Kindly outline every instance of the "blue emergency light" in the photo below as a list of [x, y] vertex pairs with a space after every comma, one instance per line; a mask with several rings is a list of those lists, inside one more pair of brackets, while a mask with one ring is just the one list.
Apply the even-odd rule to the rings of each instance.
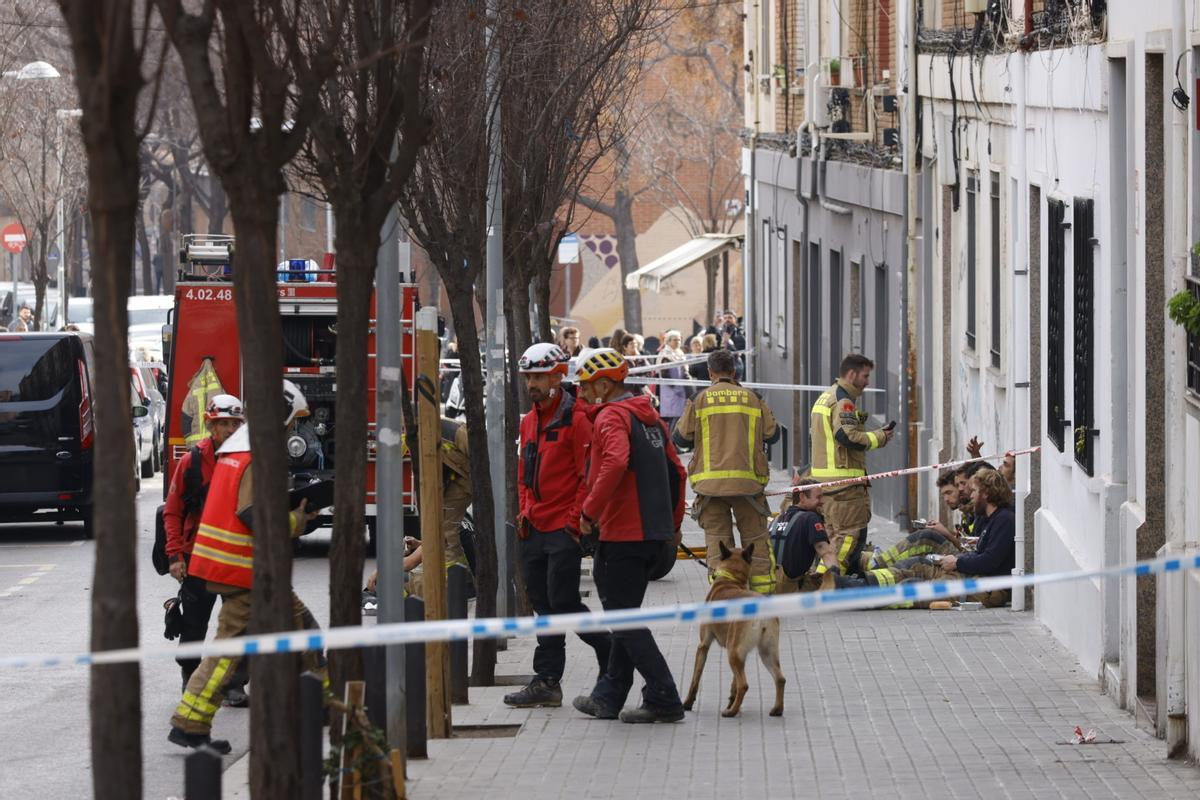
[[315, 281], [317, 276], [314, 271], [310, 271], [308, 266], [310, 262], [308, 259], [288, 259], [286, 263], [286, 269], [279, 270], [278, 274], [283, 282], [311, 282]]

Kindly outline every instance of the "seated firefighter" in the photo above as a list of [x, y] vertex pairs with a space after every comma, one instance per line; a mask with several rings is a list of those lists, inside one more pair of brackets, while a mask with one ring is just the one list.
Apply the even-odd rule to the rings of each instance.
[[[467, 429], [465, 424], [443, 418], [441, 422], [441, 451], [443, 466], [442, 530], [445, 552], [444, 569], [457, 565], [470, 569], [460, 534], [461, 525], [472, 500], [472, 491]], [[409, 596], [424, 597], [423, 581], [424, 571], [422, 548], [419, 541], [406, 536], [405, 545], [404, 571], [409, 572], [407, 591]], [[378, 575], [377, 569], [368, 579], [367, 592], [374, 593], [377, 587]]]
[[[867, 571], [861, 585], [891, 585], [908, 580], [942, 580], [1010, 574], [1015, 564], [1015, 518], [1012, 506], [1013, 495], [1008, 483], [998, 471], [990, 469], [979, 469], [970, 480], [975, 516], [974, 533], [980, 537], [974, 553], [950, 551], [907, 558], [888, 566]], [[986, 607], [998, 607], [1006, 604], [1012, 596], [1009, 589], [968, 595], [964, 600], [982, 603]], [[923, 607], [925, 603], [905, 603], [903, 607]], [[955, 546], [947, 541], [948, 548]]]
[[[827, 588], [834, 588], [832, 578], [838, 574], [837, 554], [829, 540], [822, 513], [823, 493], [817, 480], [805, 477], [796, 483], [796, 487], [817, 487], [812, 489], [794, 491], [784, 502], [784, 506], [771, 526], [770, 537], [777, 565], [776, 591], [780, 593], [817, 590], [825, 579]], [[818, 563], [827, 569], [823, 574], [816, 571]]]

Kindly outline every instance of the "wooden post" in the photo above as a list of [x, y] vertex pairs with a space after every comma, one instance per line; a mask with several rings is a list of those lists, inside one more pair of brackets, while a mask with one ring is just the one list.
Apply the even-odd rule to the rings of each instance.
[[[355, 800], [361, 796], [362, 788], [362, 776], [358, 769], [351, 770], [351, 766], [362, 754], [362, 749], [358, 747], [350, 749], [344, 747], [342, 753], [342, 775], [340, 783], [340, 800]], [[351, 718], [355, 711], [363, 706], [365, 698], [365, 684], [361, 681], [347, 681], [345, 689], [345, 704], [348, 708], [342, 718], [342, 735], [343, 743], [352, 729]]]
[[299, 742], [301, 765], [301, 800], [321, 800], [324, 779], [323, 760], [323, 747], [324, 741], [323, 724], [325, 716], [322, 681], [319, 676], [311, 672], [305, 672], [300, 676], [299, 697], [300, 723]]
[[220, 754], [208, 747], [201, 747], [185, 758], [185, 800], [220, 800], [222, 793], [222, 760]]
[[[439, 353], [436, 307], [427, 307], [417, 312], [417, 364], [419, 376], [416, 382], [418, 409], [418, 447], [420, 484], [419, 488], [424, 601], [427, 620], [447, 620], [447, 606], [445, 560], [445, 545], [442, 529], [442, 492], [441, 423], [438, 384]], [[451, 715], [448, 648], [445, 642], [426, 642], [426, 660], [428, 731], [430, 738], [448, 738], [451, 730]]]

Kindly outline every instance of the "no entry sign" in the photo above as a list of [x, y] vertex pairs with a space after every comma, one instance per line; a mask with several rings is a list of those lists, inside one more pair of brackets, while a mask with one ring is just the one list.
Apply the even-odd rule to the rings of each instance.
[[0, 232], [0, 242], [5, 250], [11, 253], [18, 254], [22, 252], [26, 246], [27, 242], [26, 234], [22, 226], [17, 223], [6, 225]]

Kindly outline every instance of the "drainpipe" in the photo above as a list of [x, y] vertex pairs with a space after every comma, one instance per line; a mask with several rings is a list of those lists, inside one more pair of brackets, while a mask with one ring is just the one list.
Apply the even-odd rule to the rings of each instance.
[[[1158, 635], [1166, 642], [1165, 697], [1158, 697], [1160, 707], [1165, 705], [1165, 734], [1168, 758], [1186, 757], [1188, 748], [1187, 717], [1187, 628], [1184, 610], [1184, 601], [1188, 590], [1182, 573], [1172, 573], [1158, 583], [1165, 591], [1160, 601], [1167, 600], [1167, 613], [1160, 616], [1167, 628]], [[1175, 277], [1184, 275], [1187, 267], [1188, 239], [1187, 234], [1188, 114], [1173, 111], [1171, 124], [1172, 178], [1170, 184], [1171, 220], [1170, 285]], [[1187, 547], [1183, 502], [1184, 482], [1177, 479], [1174, 492], [1168, 484], [1167, 542], [1162, 554], [1179, 553]], [[1175, 0], [1172, 5], [1173, 56], [1184, 59], [1178, 66], [1188, 76], [1187, 14], [1185, 0]], [[1181, 333], [1172, 330], [1167, 340], [1168, 365], [1187, 358], [1177, 345], [1183, 338]], [[1183, 390], [1179, 377], [1181, 370], [1168, 369], [1168, 395], [1178, 408]], [[1182, 442], [1168, 443], [1167, 474], [1182, 474], [1180, 469], [1171, 470], [1173, 460], [1179, 468]], [[1153, 323], [1162, 326], [1166, 322], [1159, 320]]]
[[[908, 82], [906, 88], [904, 144], [907, 178], [905, 211], [906, 223], [906, 277], [902, 297], [905, 321], [903, 397], [906, 402], [907, 427], [906, 444], [908, 466], [914, 467], [919, 464], [919, 441], [917, 433], [920, 416], [920, 403], [917, 391], [919, 373], [918, 366], [918, 301], [920, 290], [919, 238], [917, 216], [919, 205], [918, 193], [921, 164], [920, 154], [916, 152], [917, 132], [917, 108], [919, 101], [917, 86], [917, 30], [918, 0], [908, 0], [906, 49]], [[913, 475], [907, 482], [907, 515], [910, 520], [918, 515], [918, 479]]]
[[757, 249], [757, 161], [756, 157], [757, 143], [760, 132], [760, 101], [761, 83], [758, 77], [762, 55], [757, 48], [762, 39], [761, 28], [763, 23], [759, 0], [753, 0], [748, 41], [752, 43], [751, 50], [750, 76], [753, 99], [752, 104], [752, 126], [749, 141], [749, 157], [750, 175], [746, 213], [745, 247], [743, 253], [743, 269], [744, 323], [748, 347], [753, 348], [746, 355], [746, 380], [752, 380], [758, 349], [755, 345], [757, 341], [756, 318], [754, 306], [754, 278]]
[[[1014, 219], [1009, 220], [1013, 243], [1011, 260], [1009, 353], [1008, 396], [1012, 399], [1011, 446], [1016, 449], [1030, 446], [1030, 363], [1029, 352], [1030, 302], [1028, 250], [1028, 210], [1027, 121], [1026, 76], [1028, 53], [1019, 50], [1009, 57], [1015, 59], [1013, 74], [1016, 115], [1013, 170], [1018, 182]], [[1026, 540], [1024, 504], [1030, 492], [1031, 462], [1036, 455], [1022, 456], [1017, 464], [1015, 500], [1014, 575], [1024, 575]], [[1022, 589], [1012, 593], [1012, 611], [1025, 611], [1026, 590]], [[1030, 8], [1031, 0], [1026, 0], [1026, 29], [1031, 25]]]
[[812, 133], [816, 138], [816, 144], [813, 151], [814, 155], [813, 168], [816, 172], [817, 180], [817, 192], [821, 207], [826, 210], [838, 215], [848, 215], [852, 212], [848, 207], [831, 202], [827, 198], [825, 187], [825, 179], [826, 163], [824, 151], [826, 135], [819, 133], [814, 129]]

